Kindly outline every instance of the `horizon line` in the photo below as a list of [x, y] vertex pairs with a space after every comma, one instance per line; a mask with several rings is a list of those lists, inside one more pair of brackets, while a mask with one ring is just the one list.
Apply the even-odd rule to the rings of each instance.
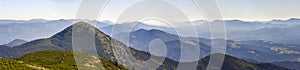
[[[230, 21], [235, 20], [247, 22], [263, 22], [278, 21], [285, 21], [293, 19], [299, 19], [300, 21], [300, 18], [296, 17], [292, 17], [294, 18], [282, 19], [278, 19], [264, 20], [250, 20], [236, 19], [217, 19], [212, 21], [216, 21], [221, 20], [224, 21]], [[60, 20], [86, 20], [95, 21], [95, 20], [87, 19], [77, 19], [67, 18], [53, 19], [38, 18], [26, 19], [4, 19], [0, 18], [1, 21], [4, 20], [20, 21], [24, 21], [37, 20], [45, 20], [49, 21]], [[96, 20], [97, 21], [101, 22], [106, 21], [114, 22], [115, 24], [115, 21], [105, 19], [101, 20], [96, 19]], [[200, 19], [195, 19], [189, 22], [200, 21], [208, 21], [210, 20]]]

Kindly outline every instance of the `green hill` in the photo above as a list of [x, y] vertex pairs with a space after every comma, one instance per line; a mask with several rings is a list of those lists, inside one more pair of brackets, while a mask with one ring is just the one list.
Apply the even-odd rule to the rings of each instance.
[[78, 65], [78, 67], [83, 68], [89, 70], [95, 70], [104, 69], [100, 67], [103, 66], [105, 70], [126, 70], [125, 67], [122, 66], [114, 62], [112, 62], [96, 56], [84, 53], [77, 53], [81, 55], [81, 56], [84, 55], [84, 57], [79, 58], [79, 62], [78, 60], [77, 65], [76, 64], [74, 57], [73, 51], [54, 50], [45, 50], [47, 51], [42, 51], [30, 53], [23, 56], [17, 59], [17, 60], [22, 61], [26, 63], [30, 63], [37, 66], [44, 67], [47, 69], [54, 70], [76, 70]]

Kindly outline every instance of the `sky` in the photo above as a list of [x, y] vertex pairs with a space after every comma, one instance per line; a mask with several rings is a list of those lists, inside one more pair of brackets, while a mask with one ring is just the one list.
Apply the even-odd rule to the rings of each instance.
[[[275, 19], [280, 19], [285, 20], [291, 18], [300, 18], [300, 0], [215, 0], [219, 8], [221, 13], [224, 20], [230, 20], [235, 19], [247, 21], [267, 21]], [[19, 20], [42, 19], [55, 20], [58, 19], [75, 19], [76, 14], [81, 1], [82, 0], [1, 0], [0, 3], [0, 20]], [[142, 0], [111, 0], [103, 10], [102, 14], [99, 14], [97, 20], [109, 20], [113, 22], [117, 20], [121, 13], [129, 7], [135, 4], [140, 2]], [[175, 6], [181, 10], [190, 20], [194, 20], [205, 19], [203, 15], [200, 10], [198, 10], [192, 0], [164, 0], [167, 2]], [[152, 5], [155, 7], [161, 7], [158, 5]]]

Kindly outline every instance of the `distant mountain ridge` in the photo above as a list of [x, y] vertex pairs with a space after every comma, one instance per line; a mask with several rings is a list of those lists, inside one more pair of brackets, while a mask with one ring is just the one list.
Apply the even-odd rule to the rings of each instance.
[[23, 40], [19, 39], [16, 39], [11, 42], [7, 44], [4, 45], [6, 46], [13, 47], [21, 45], [28, 42], [28, 41]]
[[[65, 19], [53, 20], [37, 19], [33, 19], [31, 20], [0, 20], [0, 44], [6, 44], [12, 41], [12, 40], [19, 39], [30, 41], [43, 38], [47, 38], [50, 37], [56, 33], [57, 33], [66, 28], [78, 20], [74, 19], [70, 19], [66, 20]], [[95, 21], [93, 20], [84, 20], [90, 23], [99, 28], [101, 28], [107, 26], [112, 25], [111, 23]]]
[[[222, 20], [225, 22], [227, 33], [228, 39], [233, 40], [267, 40], [284, 43], [289, 44], [298, 44], [298, 38], [296, 37], [299, 37], [297, 30], [300, 28], [295, 26], [300, 25], [300, 19], [296, 18], [290, 18], [292, 19], [284, 20], [262, 21], [257, 21], [249, 22], [251, 21], [231, 20]], [[8, 43], [12, 40], [17, 39], [21, 39], [29, 41], [42, 38], [46, 38], [51, 36], [65, 28], [73, 23], [77, 19], [71, 19], [67, 20], [63, 19], [56, 20], [34, 19], [30, 20], [0, 20], [0, 44], [3, 44]], [[133, 30], [134, 31], [141, 29], [145, 29], [148, 30], [152, 29], [156, 29], [173, 34], [176, 34], [175, 30], [172, 28], [162, 26], [158, 26], [148, 25], [144, 23], [140, 22], [125, 23], [121, 24], [119, 23], [117, 24], [110, 21], [105, 21], [101, 22], [93, 20], [86, 20], [90, 22], [102, 31], [107, 34], [110, 35], [111, 32], [113, 27], [116, 29], [121, 29], [121, 30], [114, 30], [118, 32], [114, 32], [117, 33], [122, 32], [122, 29], [122, 28], [129, 29], [126, 27], [134, 26], [130, 24], [137, 24]], [[192, 22], [194, 26], [182, 26], [178, 29], [192, 28], [195, 27], [197, 32], [198, 32], [199, 37], [208, 38], [210, 38], [210, 35], [208, 23], [213, 23], [211, 22], [207, 22], [204, 20], [198, 20]], [[288, 36], [284, 35], [275, 36], [270, 34], [271, 35], [261, 32], [262, 31], [272, 32], [276, 34], [277, 31], [278, 30], [285, 30]], [[185, 36], [191, 35], [189, 31], [186, 31], [183, 35], [183, 36], [187, 37]], [[275, 28], [276, 30], [263, 30], [266, 28]], [[281, 37], [285, 37], [287, 39], [282, 39]], [[38, 34], [33, 35], [31, 34], [36, 33]], [[27, 31], [32, 31], [30, 32], [25, 32]], [[281, 33], [277, 33], [278, 34], [283, 34]], [[187, 22], [183, 22], [183, 24], [185, 23]]]

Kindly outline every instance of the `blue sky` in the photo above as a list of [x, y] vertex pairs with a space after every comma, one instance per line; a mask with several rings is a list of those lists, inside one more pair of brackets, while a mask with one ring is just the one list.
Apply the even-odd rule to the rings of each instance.
[[[236, 19], [248, 21], [266, 21], [274, 19], [283, 19], [296, 18], [300, 18], [300, 0], [217, 0], [217, 3], [220, 9], [223, 18], [227, 20], [232, 19]], [[80, 4], [80, 0], [0, 0], [0, 7], [1, 9], [0, 14], [0, 19], [28, 20], [31, 19], [40, 18], [52, 20], [59, 19], [75, 19], [77, 9]], [[108, 20], [115, 21], [122, 12], [128, 7], [136, 3], [141, 0], [112, 0], [105, 9], [99, 18], [99, 20]], [[174, 5], [175, 5], [179, 8], [192, 20], [203, 19], [203, 17], [199, 10], [195, 8], [191, 0], [165, 0]]]

